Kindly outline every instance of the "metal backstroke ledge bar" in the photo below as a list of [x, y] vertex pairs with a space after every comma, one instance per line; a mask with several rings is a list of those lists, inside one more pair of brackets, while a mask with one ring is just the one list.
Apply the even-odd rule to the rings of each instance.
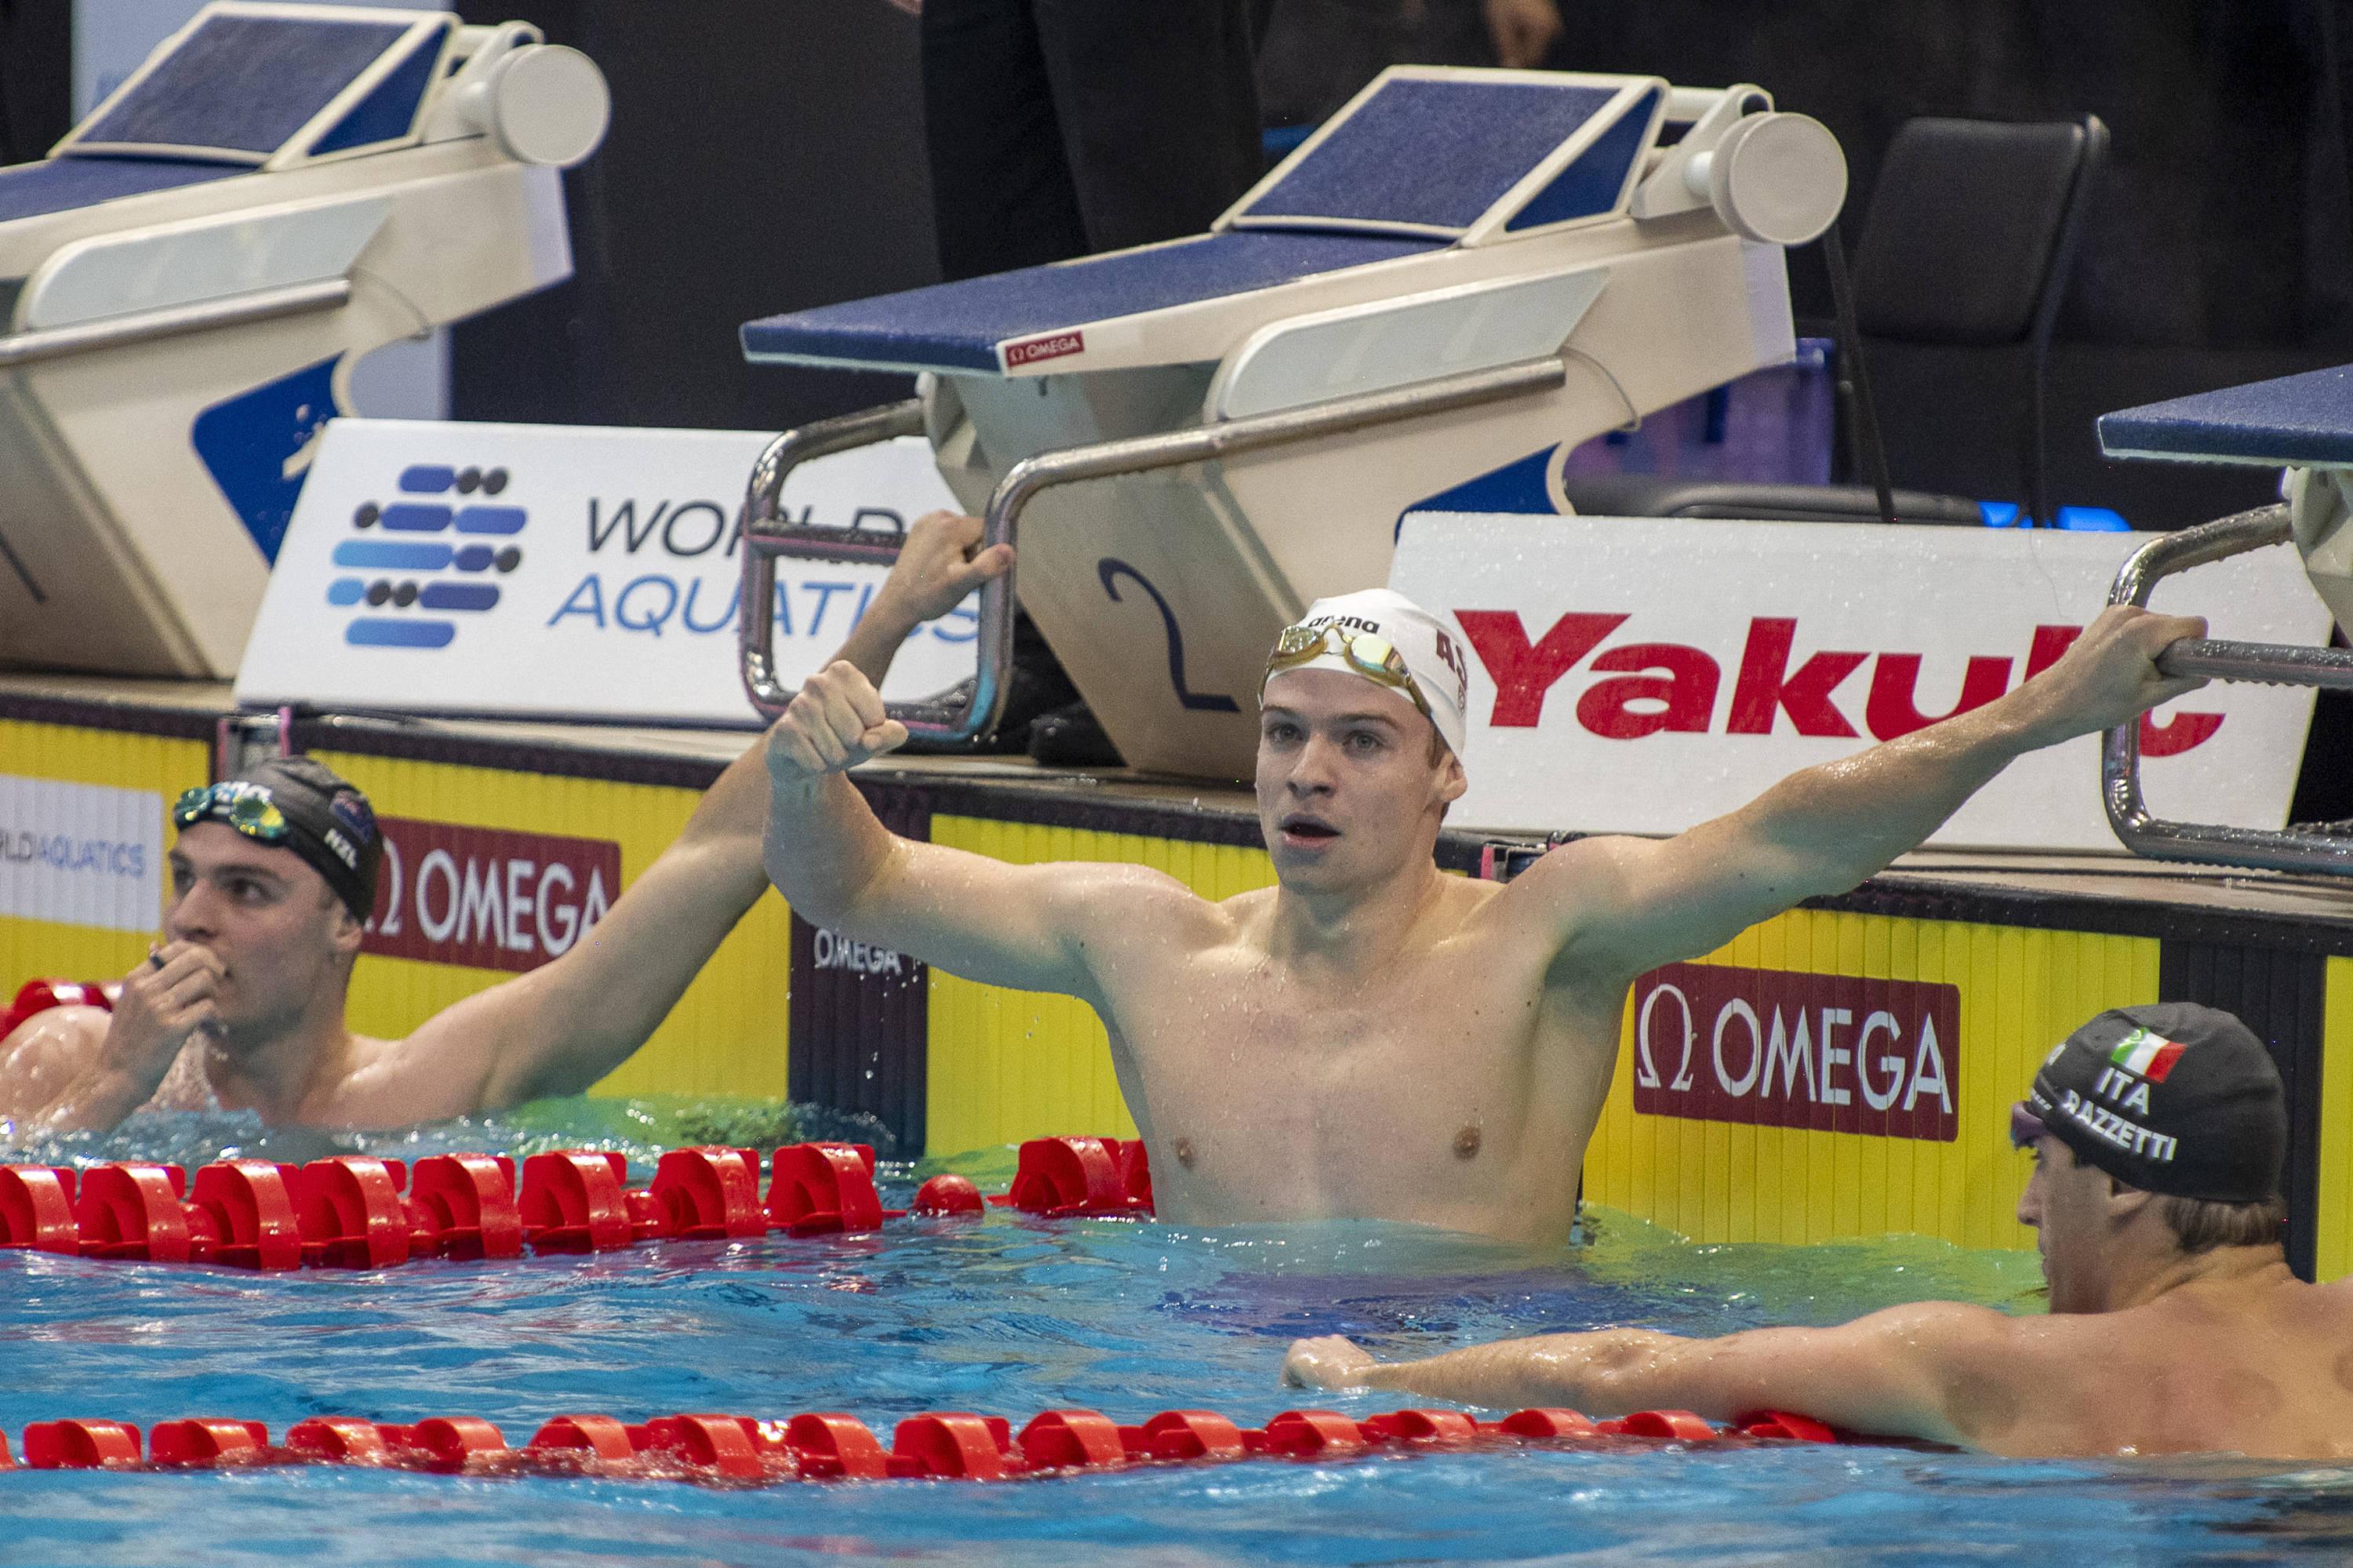
[[[1559, 388], [1567, 380], [1567, 360], [1557, 354], [1431, 380], [1402, 387], [1188, 429], [1039, 453], [1009, 468], [988, 502], [981, 547], [1015, 541], [1020, 512], [1043, 490], [1082, 481], [1182, 466]], [[779, 435], [755, 464], [747, 490], [739, 636], [743, 678], [754, 706], [773, 720], [796, 694], [776, 678], [771, 601], [777, 557], [888, 564], [896, 559], [900, 542], [834, 527], [789, 524], [782, 520], [781, 497], [790, 470], [810, 459], [923, 431], [923, 404], [913, 399], [815, 423]], [[950, 746], [969, 743], [993, 734], [1003, 705], [1011, 658], [1014, 571], [981, 588], [976, 676], [960, 703], [954, 689], [917, 702], [887, 705], [915, 738]]]
[[[2141, 790], [2139, 727], [2137, 722], [2107, 732], [2103, 746], [2103, 794], [2110, 822], [2118, 839], [2134, 853], [2153, 858], [2226, 863], [2280, 871], [2353, 874], [2353, 837], [2179, 822], [2151, 816]], [[2136, 552], [2120, 569], [2108, 602], [2145, 606], [2158, 581], [2186, 570], [2293, 539], [2291, 508], [2277, 503], [2158, 538]], [[2353, 690], [2353, 652], [2208, 639], [2184, 639], [2167, 647], [2157, 662], [2164, 674], [2337, 690]]]

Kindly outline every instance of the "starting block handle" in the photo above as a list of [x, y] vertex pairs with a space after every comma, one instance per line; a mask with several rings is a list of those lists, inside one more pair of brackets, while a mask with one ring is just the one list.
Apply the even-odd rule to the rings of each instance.
[[[904, 540], [861, 535], [853, 530], [794, 524], [782, 520], [781, 493], [787, 475], [802, 461], [926, 431], [923, 400], [912, 399], [816, 422], [782, 433], [762, 452], [747, 484], [743, 573], [738, 615], [740, 668], [751, 703], [768, 720], [780, 716], [797, 691], [776, 680], [774, 658], [774, 618], [770, 613], [777, 557], [892, 566]], [[954, 688], [914, 703], [886, 703], [888, 715], [902, 722], [913, 739], [950, 745], [963, 744], [992, 733], [1001, 711], [1011, 663], [1014, 611], [1009, 572], [983, 585], [980, 593], [976, 676], [963, 700], [955, 700]]]
[[[1020, 513], [1042, 491], [1084, 481], [1178, 467], [1558, 388], [1567, 382], [1567, 361], [1556, 353], [1510, 365], [1438, 377], [1409, 386], [1176, 430], [1036, 453], [1008, 469], [987, 503], [980, 548], [1015, 541]], [[774, 679], [772, 619], [764, 609], [774, 591], [774, 557], [886, 562], [896, 560], [898, 543], [857, 539], [846, 530], [786, 525], [778, 514], [783, 480], [792, 466], [810, 458], [924, 430], [922, 404], [912, 400], [816, 423], [781, 435], [756, 463], [747, 492], [744, 587], [739, 620], [744, 677], [754, 704], [767, 717], [778, 716], [794, 695]], [[885, 705], [918, 738], [958, 745], [992, 734], [1001, 709], [1011, 662], [1013, 571], [982, 586], [976, 674], [961, 710], [950, 710], [939, 695], [920, 704]]]
[[[2102, 749], [2103, 798], [2113, 831], [2126, 849], [2145, 857], [2293, 872], [2353, 874], [2353, 838], [2215, 824], [2185, 823], [2155, 817], [2147, 809], [2140, 784], [2140, 728], [2137, 721], [2106, 732]], [[2277, 503], [2156, 539], [2135, 553], [2119, 570], [2108, 602], [2145, 606], [2158, 581], [2197, 567], [2292, 540], [2291, 508]], [[2183, 639], [2164, 649], [2156, 663], [2165, 674], [2281, 685], [2353, 691], [2353, 652], [2208, 639]]]

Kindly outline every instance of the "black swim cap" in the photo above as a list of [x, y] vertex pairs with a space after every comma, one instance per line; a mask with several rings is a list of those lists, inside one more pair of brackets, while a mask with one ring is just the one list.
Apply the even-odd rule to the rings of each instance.
[[[183, 828], [199, 821], [218, 820], [258, 840], [290, 851], [317, 871], [349, 910], [364, 924], [372, 916], [383, 852], [381, 835], [366, 796], [324, 765], [306, 757], [268, 759], [233, 779], [188, 793], [174, 818]], [[240, 820], [237, 800], [252, 796], [278, 808], [287, 830], [275, 839]]]
[[2230, 1012], [2179, 1001], [2112, 1010], [2096, 1016], [2052, 1050], [2035, 1076], [2026, 1105], [2047, 1131], [2067, 1144], [2078, 1159], [2141, 1191], [2216, 1202], [2257, 1203], [2278, 1196], [2287, 1129], [2282, 1082], [2268, 1050]]

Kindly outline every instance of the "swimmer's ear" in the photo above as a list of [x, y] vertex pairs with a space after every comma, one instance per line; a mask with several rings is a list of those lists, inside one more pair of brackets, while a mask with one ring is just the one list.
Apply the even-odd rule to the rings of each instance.
[[2110, 1177], [2111, 1191], [2107, 1199], [2108, 1214], [2112, 1223], [2121, 1225], [2133, 1220], [2143, 1208], [2153, 1202], [2157, 1195], [2147, 1191], [2135, 1188]]
[[1442, 805], [1450, 805], [1467, 792], [1467, 777], [1461, 761], [1450, 748], [1444, 752], [1440, 787], [1440, 799]]
[[356, 959], [364, 937], [364, 925], [331, 888], [326, 895], [331, 919], [330, 941], [338, 957], [347, 961]]

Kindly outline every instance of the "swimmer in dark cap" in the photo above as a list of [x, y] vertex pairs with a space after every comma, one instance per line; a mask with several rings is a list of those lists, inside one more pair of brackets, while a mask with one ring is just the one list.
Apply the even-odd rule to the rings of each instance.
[[2012, 1116], [2012, 1139], [2036, 1160], [2017, 1216], [2036, 1230], [2052, 1315], [2028, 1318], [1945, 1301], [1894, 1308], [1833, 1329], [1767, 1329], [1702, 1340], [1630, 1328], [1510, 1340], [1387, 1364], [1341, 1337], [1299, 1340], [1282, 1369], [1285, 1382], [1312, 1388], [1392, 1390], [1489, 1407], [1568, 1406], [1598, 1417], [1676, 1407], [1724, 1421], [1765, 1409], [1799, 1412], [1855, 1433], [1922, 1439], [2025, 1457], [2229, 1452], [2280, 1460], [2353, 1457], [2353, 1278], [2318, 1287], [2294, 1278], [2284, 1257], [2279, 1183], [2287, 1132], [2281, 1083], [2267, 1050], [2234, 1016], [2194, 1004], [2165, 1003], [2105, 1012], [2052, 1050]]
[[[756, 746], [714, 783], [676, 842], [620, 896], [587, 935], [555, 960], [451, 1006], [401, 1040], [355, 1035], [344, 1021], [345, 993], [374, 900], [381, 845], [366, 798], [318, 762], [301, 758], [269, 761], [235, 779], [189, 791], [174, 810], [173, 891], [160, 943], [125, 981], [114, 1010], [63, 1006], [37, 1013], [0, 1042], [0, 1135], [109, 1128], [139, 1107], [254, 1108], [269, 1122], [377, 1128], [501, 1108], [535, 1097], [579, 1092], [619, 1065], [651, 1034], [722, 940], [768, 886], [760, 856], [767, 789]], [[879, 683], [904, 638], [1010, 565], [1008, 546], [976, 553], [979, 524], [938, 513], [915, 523], [898, 564], [839, 655]]]

